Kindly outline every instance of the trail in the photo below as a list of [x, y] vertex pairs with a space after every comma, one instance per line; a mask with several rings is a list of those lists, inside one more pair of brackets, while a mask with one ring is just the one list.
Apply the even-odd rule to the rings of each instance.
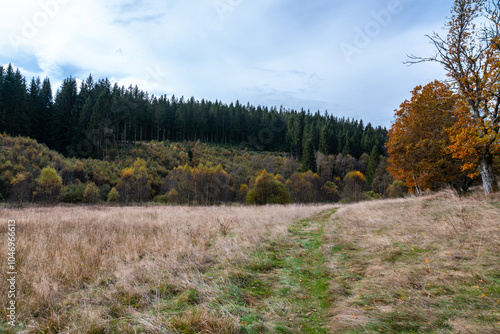
[[243, 320], [244, 328], [248, 333], [258, 333], [270, 331], [274, 333], [328, 333], [328, 312], [332, 301], [329, 288], [332, 277], [332, 272], [328, 265], [330, 250], [327, 246], [324, 231], [326, 225], [336, 210], [330, 210], [308, 219], [299, 221], [289, 227], [288, 235], [282, 240], [277, 241], [258, 251], [254, 255], [255, 261], [248, 267], [253, 274], [252, 286], [248, 290], [248, 298], [251, 302], [253, 309], [250, 316]]

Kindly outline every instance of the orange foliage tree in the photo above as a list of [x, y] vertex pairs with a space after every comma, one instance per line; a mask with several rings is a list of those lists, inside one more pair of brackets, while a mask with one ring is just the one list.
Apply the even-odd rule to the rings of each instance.
[[459, 120], [450, 130], [451, 146], [454, 156], [464, 160], [463, 169], [471, 174], [472, 169], [477, 170], [476, 174], [481, 174], [485, 193], [488, 194], [499, 189], [493, 170], [493, 163], [494, 157], [500, 150], [500, 38], [500, 3], [496, 0], [455, 0], [452, 16], [446, 26], [448, 33], [445, 39], [436, 34], [429, 36], [436, 49], [436, 55], [426, 58], [412, 56], [409, 61], [414, 63], [428, 61], [437, 62], [443, 66], [464, 103], [464, 107], [457, 109], [456, 116]]
[[465, 176], [461, 169], [461, 161], [454, 159], [448, 148], [450, 142], [447, 130], [455, 124], [453, 114], [458, 102], [458, 96], [454, 94], [449, 85], [438, 81], [434, 81], [423, 87], [418, 85], [412, 92], [412, 97], [410, 101], [406, 100], [395, 113], [396, 120], [389, 132], [389, 139], [387, 145], [389, 156], [389, 164], [388, 169], [395, 178], [403, 181], [405, 186], [418, 193], [425, 189], [435, 189], [445, 183], [454, 185], [458, 188], [466, 188], [467, 184]]
[[352, 202], [356, 202], [360, 201], [364, 199], [363, 191], [366, 186], [366, 178], [361, 172], [357, 171], [353, 171], [346, 174], [344, 178], [344, 196], [346, 200]]

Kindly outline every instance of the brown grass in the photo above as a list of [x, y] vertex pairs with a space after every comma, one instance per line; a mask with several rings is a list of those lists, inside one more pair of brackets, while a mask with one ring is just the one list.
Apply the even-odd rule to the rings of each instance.
[[336, 298], [336, 305], [332, 312], [331, 328], [334, 333], [345, 331], [366, 332], [411, 332], [496, 333], [500, 332], [500, 233], [500, 195], [485, 197], [477, 194], [465, 199], [458, 198], [450, 192], [417, 198], [367, 202], [346, 206], [340, 209], [331, 224], [327, 228], [330, 240], [341, 249], [333, 259], [331, 264], [336, 276], [331, 289]]
[[[215, 268], [223, 272], [228, 264], [247, 260], [248, 250], [257, 244], [283, 235], [294, 220], [305, 218], [332, 207], [328, 206], [293, 206], [239, 207], [133, 207], [114, 208], [102, 206], [88, 207], [68, 207], [13, 209], [3, 209], [0, 213], [0, 240], [7, 240], [7, 219], [17, 220], [17, 264], [18, 268], [17, 287], [18, 316], [26, 332], [63, 332], [67, 333], [98, 332], [141, 332], [162, 333], [171, 330], [182, 330], [183, 326], [190, 326], [191, 330], [212, 333], [236, 332], [238, 320], [223, 311], [214, 312], [207, 305], [216, 302], [216, 290], [225, 288], [216, 285], [202, 273]], [[163, 299], [174, 296], [178, 305], [193, 305], [196, 309], [171, 315], [164, 313]], [[8, 304], [6, 284], [0, 284], [0, 305]], [[0, 256], [0, 268], [6, 268], [7, 255]], [[5, 282], [7, 270], [1, 270], [0, 281]], [[7, 254], [6, 243], [2, 241], [1, 254]], [[2, 307], [0, 314], [5, 319], [6, 313]]]

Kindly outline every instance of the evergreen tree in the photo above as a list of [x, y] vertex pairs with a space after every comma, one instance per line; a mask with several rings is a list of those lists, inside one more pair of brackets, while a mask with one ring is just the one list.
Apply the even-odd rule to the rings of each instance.
[[8, 133], [15, 136], [17, 135], [28, 136], [30, 135], [30, 117], [28, 108], [26, 87], [26, 83], [24, 78], [21, 74], [19, 70], [15, 71], [10, 63], [2, 81], [2, 98], [4, 114], [3, 117], [3, 129]]
[[320, 134], [319, 145], [318, 150], [324, 154], [327, 155], [331, 153], [331, 132], [329, 127], [328, 124], [324, 124], [321, 128]]
[[317, 170], [316, 160], [314, 148], [313, 144], [311, 139], [307, 139], [304, 148], [303, 161], [303, 165], [302, 169], [305, 171], [309, 171], [309, 170], [315, 173]]
[[36, 121], [38, 125], [35, 138], [41, 143], [48, 143], [49, 139], [51, 135], [50, 131], [52, 126], [51, 125], [53, 118], [53, 104], [52, 89], [50, 81], [48, 78], [45, 78], [42, 85], [39, 95], [39, 108], [37, 112], [37, 119]]
[[71, 78], [65, 79], [60, 89], [57, 93], [54, 106], [54, 119], [51, 134], [50, 147], [51, 147], [59, 152], [72, 156], [76, 155], [75, 146], [73, 142], [77, 131], [77, 116], [75, 113], [75, 107], [77, 96], [77, 86], [75, 78], [69, 77]]
[[374, 145], [371, 152], [367, 168], [366, 179], [367, 183], [370, 187], [372, 183], [375, 175], [375, 173], [380, 162], [380, 156], [378, 148], [378, 145]]
[[4, 70], [2, 66], [0, 66], [0, 133], [2, 133], [5, 131], [4, 126], [4, 115], [5, 117], [3, 102], [3, 97], [4, 77]]

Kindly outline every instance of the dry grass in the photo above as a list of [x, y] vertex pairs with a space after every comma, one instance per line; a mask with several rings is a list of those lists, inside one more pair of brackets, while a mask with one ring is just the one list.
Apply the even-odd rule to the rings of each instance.
[[334, 245], [335, 254], [331, 264], [336, 276], [331, 289], [336, 298], [336, 305], [332, 312], [331, 328], [334, 333], [346, 331], [353, 333], [378, 332], [500, 333], [500, 196], [485, 197], [477, 194], [465, 199], [458, 198], [451, 193], [439, 193], [427, 197], [359, 203], [341, 208], [326, 231]]
[[[215, 311], [208, 306], [217, 302], [217, 289], [224, 289], [202, 273], [215, 269], [224, 274], [226, 268], [248, 260], [248, 250], [258, 244], [285, 234], [289, 225], [295, 220], [305, 218], [330, 208], [332, 206], [206, 207], [135, 207], [115, 208], [96, 206], [92, 207], [68, 207], [13, 209], [3, 209], [0, 213], [0, 240], [7, 240], [7, 220], [16, 219], [18, 226], [17, 263], [18, 269], [17, 286], [18, 316], [26, 332], [102, 333], [111, 332], [139, 332], [164, 333], [188, 330], [211, 333], [238, 332], [238, 320], [223, 310]], [[169, 300], [169, 311], [177, 306], [180, 312], [186, 304], [193, 307], [188, 311], [171, 314], [165, 313], [165, 299]], [[0, 288], [0, 303], [5, 306], [8, 302], [5, 283]], [[6, 268], [7, 255], [0, 257], [0, 268]], [[0, 281], [5, 282], [7, 270], [1, 270]], [[2, 254], [7, 254], [6, 243], [2, 242]], [[0, 314], [4, 319], [6, 314], [3, 308]]]

